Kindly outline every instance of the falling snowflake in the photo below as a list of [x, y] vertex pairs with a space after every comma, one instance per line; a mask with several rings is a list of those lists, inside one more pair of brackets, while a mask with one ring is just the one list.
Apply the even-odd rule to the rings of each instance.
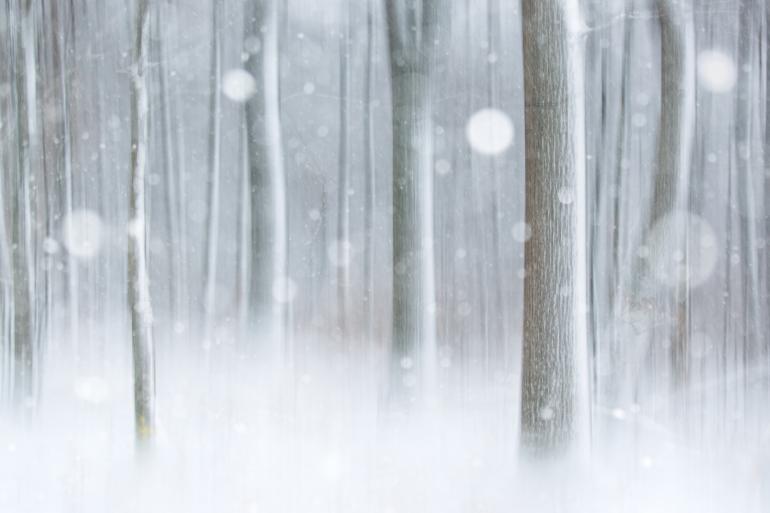
[[471, 116], [466, 125], [466, 137], [471, 147], [478, 153], [486, 155], [499, 155], [508, 149], [512, 144], [514, 133], [513, 123], [507, 114], [497, 109], [487, 108], [478, 111]]
[[257, 84], [255, 78], [248, 72], [239, 68], [226, 71], [222, 80], [222, 91], [226, 97], [235, 102], [243, 103], [252, 97], [255, 93], [257, 88]]
[[737, 72], [735, 64], [732, 58], [725, 53], [719, 50], [705, 50], [699, 53], [697, 60], [698, 72], [698, 76], [701, 86], [705, 89], [715, 93], [726, 93], [733, 89], [737, 79]]
[[76, 210], [70, 214], [64, 219], [62, 233], [62, 241], [64, 246], [71, 255], [86, 260], [90, 259], [97, 255], [101, 247], [103, 235], [103, 224], [101, 219], [95, 212], [88, 210]]

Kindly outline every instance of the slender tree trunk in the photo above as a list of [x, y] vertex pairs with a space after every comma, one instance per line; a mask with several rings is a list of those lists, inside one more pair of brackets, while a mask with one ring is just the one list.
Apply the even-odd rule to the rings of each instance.
[[[340, 62], [339, 69], [340, 104], [339, 115], [339, 150], [338, 187], [337, 196], [338, 200], [337, 223], [337, 251], [349, 252], [350, 201], [348, 191], [350, 187], [350, 177], [348, 147], [348, 122], [350, 81], [349, 76], [350, 44], [350, 6], [347, 0], [342, 3], [342, 23], [339, 45]], [[338, 255], [338, 261], [336, 268], [337, 304], [337, 331], [344, 344], [347, 340], [348, 334], [347, 317], [349, 313], [349, 304], [350, 268], [348, 255]]]
[[155, 24], [157, 28], [158, 77], [159, 81], [158, 88], [162, 128], [160, 136], [160, 143], [162, 147], [165, 185], [165, 194], [164, 207], [167, 220], [168, 238], [168, 258], [171, 263], [168, 267], [168, 282], [169, 306], [172, 328], [180, 321], [180, 309], [182, 301], [181, 278], [182, 274], [177, 267], [185, 265], [182, 259], [183, 246], [181, 234], [179, 198], [179, 170], [175, 156], [175, 139], [174, 134], [178, 127], [172, 127], [171, 94], [168, 82], [168, 71], [169, 59], [167, 39], [162, 27], [171, 18], [169, 14], [171, 7], [159, 2], [157, 6], [157, 14], [159, 23]]
[[239, 169], [240, 173], [239, 182], [240, 190], [238, 204], [238, 246], [236, 282], [237, 286], [237, 300], [238, 338], [239, 342], [243, 342], [246, 336], [248, 324], [249, 304], [249, 266], [251, 258], [249, 245], [250, 237], [249, 233], [251, 208], [250, 204], [249, 175], [249, 163], [247, 133], [244, 120], [245, 114], [241, 113], [241, 122], [239, 154]]
[[[737, 164], [737, 192], [740, 209], [740, 255], [747, 264], [741, 272], [741, 287], [743, 294], [743, 334], [745, 346], [744, 353], [748, 366], [759, 358], [761, 353], [764, 320], [761, 313], [762, 300], [760, 295], [763, 284], [761, 280], [758, 239], [763, 237], [762, 233], [757, 233], [765, 216], [763, 190], [764, 175], [762, 121], [762, 114], [756, 107], [757, 98], [767, 101], [762, 94], [762, 83], [759, 73], [745, 73], [737, 82], [738, 93], [735, 97], [735, 135], [739, 146]], [[764, 1], [746, 0], [739, 7], [738, 56], [737, 69], [762, 69], [761, 50], [763, 43], [757, 43], [762, 38], [763, 8]], [[744, 380], [748, 379], [748, 373], [744, 373]]]
[[136, 439], [140, 446], [149, 444], [154, 436], [155, 426], [155, 384], [154, 351], [151, 324], [151, 308], [146, 257], [145, 192], [145, 178], [147, 157], [148, 129], [147, 61], [150, 0], [138, 0], [135, 15], [130, 103], [131, 117], [131, 170], [129, 210], [128, 261], [128, 305], [131, 321], [133, 359], [134, 407]]
[[575, 32], [580, 21], [576, 0], [524, 0], [522, 5], [525, 102], [526, 220], [533, 233], [525, 248], [524, 329], [522, 368], [521, 433], [522, 451], [528, 455], [538, 457], [560, 454], [573, 448], [585, 429], [586, 416], [581, 410], [585, 399], [586, 331], [584, 310], [586, 297], [585, 229], [584, 218], [585, 174], [582, 55], [575, 39], [581, 36]]
[[257, 81], [257, 93], [246, 102], [246, 119], [250, 185], [252, 260], [251, 264], [250, 297], [252, 328], [270, 338], [273, 356], [278, 357], [283, 343], [286, 313], [286, 308], [283, 302], [276, 300], [273, 290], [287, 285], [287, 250], [288, 246], [286, 180], [284, 168], [279, 99], [278, 0], [248, 0], [244, 38], [257, 37], [261, 39], [261, 50], [249, 54], [245, 66]]
[[[70, 123], [70, 117], [69, 80], [67, 75], [70, 71], [70, 63], [67, 58], [68, 52], [68, 35], [70, 31], [66, 22], [67, 18], [72, 19], [72, 14], [64, 7], [69, 3], [63, 2], [55, 9], [57, 36], [57, 50], [58, 61], [56, 65], [60, 91], [62, 130], [61, 136], [62, 156], [62, 165], [64, 192], [63, 219], [67, 220], [72, 213], [74, 200], [72, 166], [72, 137]], [[67, 271], [67, 287], [69, 322], [69, 332], [74, 350], [77, 355], [79, 344], [79, 319], [78, 264], [75, 257], [68, 251], [65, 259]]]
[[[692, 7], [686, 2], [682, 3], [671, 0], [657, 0], [661, 26], [661, 108], [652, 209], [650, 216], [650, 230], [676, 209], [687, 209], [689, 205], [689, 181], [694, 135], [695, 97], [695, 40]], [[675, 275], [676, 282], [672, 290], [656, 300], [659, 309], [675, 321], [671, 328], [671, 361], [674, 380], [680, 384], [686, 382], [688, 373], [687, 350], [688, 285], [686, 276], [681, 278]], [[659, 253], [652, 255], [653, 273], [665, 262], [671, 262], [671, 252], [681, 247], [685, 248], [679, 265], [675, 271], [688, 268], [689, 255], [686, 246], [688, 228], [686, 217], [682, 223], [662, 223], [659, 228], [664, 244], [654, 250]]]
[[13, 285], [13, 341], [14, 367], [13, 398], [18, 406], [34, 399], [35, 341], [35, 323], [34, 278], [32, 234], [33, 230], [31, 181], [33, 172], [32, 157], [36, 133], [36, 91], [35, 32], [33, 4], [31, 0], [19, 0], [14, 13], [16, 17], [15, 90], [17, 102], [16, 119], [17, 130], [16, 173], [12, 203], [11, 247], [12, 251]]
[[437, 21], [438, 2], [434, 0], [413, 1], [386, 1], [391, 79], [393, 147], [393, 276], [391, 391], [395, 398], [408, 399], [415, 397], [414, 387], [432, 383], [432, 370], [435, 363], [435, 289], [433, 279], [433, 218], [432, 214], [433, 174], [433, 127], [431, 117], [431, 85], [433, 44]]
[[365, 186], [364, 229], [364, 279], [366, 310], [366, 326], [367, 342], [372, 348], [374, 341], [374, 264], [374, 216], [376, 205], [376, 167], [373, 95], [372, 87], [376, 80], [374, 59], [376, 55], [375, 38], [375, 13], [376, 6], [372, 0], [366, 0], [367, 8], [366, 18], [367, 34], [367, 55], [364, 80], [364, 158], [366, 167]]
[[220, 170], [221, 154], [221, 95], [220, 86], [222, 70], [221, 59], [221, 41], [222, 37], [221, 22], [224, 0], [215, 0], [212, 6], [212, 29], [210, 91], [209, 150], [209, 188], [208, 217], [205, 249], [204, 320], [204, 344], [212, 344], [212, 318], [215, 310], [219, 219]]

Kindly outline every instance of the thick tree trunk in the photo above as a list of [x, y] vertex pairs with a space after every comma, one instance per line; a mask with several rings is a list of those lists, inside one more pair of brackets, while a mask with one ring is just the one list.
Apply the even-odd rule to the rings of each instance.
[[277, 358], [283, 342], [286, 313], [285, 304], [275, 298], [272, 289], [285, 287], [287, 278], [287, 215], [286, 178], [284, 169], [280, 113], [279, 91], [278, 0], [249, 0], [246, 12], [245, 38], [259, 38], [262, 47], [257, 51], [249, 52], [245, 66], [257, 81], [257, 92], [246, 103], [246, 119], [249, 162], [251, 219], [251, 239], [252, 253], [250, 288], [250, 304], [252, 329], [270, 338], [271, 350]]
[[130, 104], [131, 116], [131, 143], [130, 164], [131, 168], [129, 214], [128, 259], [128, 305], [131, 321], [133, 360], [135, 431], [137, 442], [141, 445], [149, 444], [154, 436], [155, 426], [155, 383], [154, 350], [151, 325], [151, 307], [146, 257], [145, 197], [145, 178], [147, 157], [148, 129], [147, 61], [149, 18], [149, 0], [138, 0], [135, 16]]
[[406, 398], [414, 397], [413, 391], [418, 385], [430, 384], [435, 355], [435, 319], [432, 310], [435, 304], [435, 293], [433, 279], [433, 219], [432, 214], [433, 158], [433, 127], [431, 119], [431, 57], [433, 53], [433, 40], [437, 22], [437, 1], [423, 0], [416, 2], [390, 1], [386, 2], [391, 76], [393, 148], [393, 285], [391, 389], [395, 397]]
[[579, 18], [575, 1], [547, 0], [523, 0], [523, 53], [525, 97], [526, 209], [526, 221], [531, 228], [532, 236], [525, 247], [524, 319], [523, 359], [522, 363], [521, 436], [523, 453], [536, 456], [562, 453], [572, 448], [583, 432], [584, 368], [586, 338], [584, 313], [585, 295], [585, 234], [583, 208], [585, 180], [582, 65], [576, 30]]

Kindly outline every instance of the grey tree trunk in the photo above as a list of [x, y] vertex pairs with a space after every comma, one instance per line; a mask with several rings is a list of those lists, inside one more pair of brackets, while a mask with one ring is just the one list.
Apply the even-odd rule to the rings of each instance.
[[[61, 127], [62, 165], [64, 192], [64, 202], [62, 214], [63, 220], [72, 214], [74, 201], [72, 163], [72, 136], [70, 124], [70, 102], [69, 93], [70, 81], [68, 77], [72, 63], [68, 59], [68, 34], [71, 28], [67, 22], [67, 18], [73, 19], [74, 14], [68, 11], [66, 4], [61, 4], [60, 8], [54, 10], [56, 20], [58, 51], [56, 52], [58, 57], [57, 67], [61, 101]], [[67, 280], [67, 287], [70, 335], [73, 346], [77, 352], [80, 337], [79, 328], [78, 264], [75, 257], [68, 251], [66, 256]]]
[[523, 454], [534, 457], [562, 454], [573, 448], [584, 431], [585, 416], [582, 412], [584, 397], [586, 327], [583, 310], [585, 302], [585, 233], [583, 207], [585, 181], [584, 128], [581, 52], [576, 42], [575, 26], [579, 23], [578, 2], [555, 0], [524, 0], [522, 4], [524, 85], [525, 89], [526, 219], [532, 234], [525, 247], [524, 316], [521, 397], [521, 441]]
[[133, 362], [135, 433], [139, 446], [146, 446], [153, 440], [155, 428], [155, 383], [154, 350], [151, 325], [151, 310], [146, 255], [145, 196], [145, 179], [147, 156], [148, 128], [147, 62], [149, 19], [149, 0], [138, 0], [135, 13], [130, 102], [131, 130], [129, 222], [128, 251], [128, 305], [131, 321]]
[[204, 344], [213, 344], [213, 318], [216, 298], [215, 294], [216, 290], [219, 214], [221, 143], [220, 131], [222, 114], [221, 109], [221, 95], [220, 86], [222, 70], [221, 57], [221, 43], [222, 35], [221, 22], [224, 5], [223, 0], [215, 0], [212, 6], [211, 71], [210, 79], [209, 146], [209, 187], [208, 214], [205, 251], [204, 304]]
[[439, 2], [435, 0], [409, 1], [386, 1], [391, 82], [393, 147], [393, 275], [391, 374], [391, 396], [400, 399], [415, 398], [418, 385], [430, 384], [435, 355], [435, 319], [432, 311], [435, 301], [432, 237], [433, 233], [432, 201], [433, 187], [433, 127], [431, 119], [431, 91], [432, 59]]
[[286, 314], [285, 304], [275, 298], [272, 288], [285, 286], [287, 278], [287, 251], [288, 247], [286, 181], [283, 158], [279, 95], [278, 0], [249, 0], [246, 10], [244, 38], [259, 38], [262, 47], [257, 51], [249, 52], [245, 66], [257, 81], [257, 92], [246, 102], [246, 120], [249, 163], [251, 219], [251, 240], [252, 252], [250, 290], [251, 327], [257, 332], [267, 335], [271, 341], [273, 356], [277, 356], [283, 342]]
[[13, 283], [13, 397], [15, 405], [23, 405], [34, 399], [36, 339], [35, 335], [34, 254], [32, 236], [34, 228], [32, 188], [30, 182], [33, 176], [32, 156], [35, 149], [36, 117], [36, 88], [35, 35], [33, 3], [29, 0], [20, 0], [14, 12], [16, 16], [15, 91], [17, 101], [16, 118], [16, 147], [15, 178], [12, 184], [11, 205], [11, 240]]
[[[673, 272], [688, 269], [687, 224], [662, 222], [666, 216], [678, 209], [687, 209], [689, 205], [689, 181], [694, 135], [695, 109], [695, 39], [692, 8], [688, 2], [676, 2], [672, 0], [657, 0], [661, 27], [661, 105], [660, 124], [657, 143], [656, 170], [649, 228], [653, 229], [660, 222], [659, 230], [664, 243], [653, 249], [651, 260], [653, 267], [650, 271], [653, 275], [661, 262], [670, 261], [673, 252], [683, 247], [681, 262]], [[688, 288], [686, 275], [681, 280], [675, 275], [676, 283], [672, 289], [662, 291], [655, 300], [658, 311], [662, 312], [664, 319], [673, 319], [673, 324], [663, 321], [663, 325], [670, 334], [671, 344], [671, 361], [674, 383], [683, 384], [687, 379], [687, 322]], [[650, 283], [656, 291], [662, 289]]]
[[366, 332], [368, 345], [374, 343], [374, 220], [374, 214], [376, 206], [376, 172], [375, 143], [373, 93], [372, 89], [376, 79], [374, 59], [376, 54], [375, 39], [375, 26], [376, 5], [373, 0], [366, 0], [367, 8], [366, 15], [367, 37], [367, 57], [365, 66], [364, 87], [364, 159], [366, 167], [365, 187], [364, 224], [364, 297], [366, 305]]
[[[337, 232], [338, 251], [348, 251], [350, 240], [349, 234], [350, 228], [350, 201], [348, 193], [350, 186], [350, 174], [348, 152], [348, 123], [350, 79], [349, 74], [350, 46], [350, 4], [343, 1], [342, 25], [339, 43], [340, 62], [339, 67], [339, 84], [340, 98], [339, 121], [338, 189]], [[342, 256], [340, 264], [336, 266], [337, 307], [337, 330], [343, 344], [347, 342], [348, 334], [347, 318], [349, 313], [350, 266], [346, 256]]]
[[167, 221], [168, 237], [168, 259], [176, 265], [168, 265], [168, 291], [172, 330], [179, 321], [181, 315], [183, 274], [176, 266], [184, 267], [180, 214], [180, 202], [177, 197], [181, 194], [180, 187], [178, 160], [175, 155], [176, 143], [175, 131], [180, 129], [172, 123], [171, 92], [169, 85], [169, 55], [167, 37], [162, 28], [172, 19], [173, 7], [164, 3], [160, 3], [156, 6], [158, 23], [155, 23], [157, 35], [158, 72], [158, 100], [161, 107], [161, 127], [160, 142], [163, 154], [164, 177], [165, 189], [164, 208]]

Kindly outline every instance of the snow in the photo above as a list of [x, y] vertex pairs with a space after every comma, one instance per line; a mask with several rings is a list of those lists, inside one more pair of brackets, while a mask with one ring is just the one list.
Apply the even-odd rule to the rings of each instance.
[[568, 187], [563, 187], [558, 190], [557, 194], [559, 202], [564, 205], [568, 205], [574, 202], [575, 196], [573, 189]]
[[77, 398], [83, 402], [98, 405], [108, 401], [110, 394], [109, 385], [105, 380], [97, 376], [86, 376], [77, 380], [74, 385], [74, 393]]
[[274, 280], [272, 288], [272, 293], [274, 300], [280, 303], [289, 303], [293, 301], [296, 296], [298, 289], [297, 283], [289, 277], [279, 277]]
[[737, 70], [734, 60], [727, 54], [720, 50], [704, 50], [699, 53], [697, 58], [698, 78], [700, 83], [703, 88], [714, 93], [726, 93], [732, 90], [736, 83], [737, 79]]
[[253, 36], [249, 36], [244, 39], [244, 50], [251, 54], [255, 54], [261, 51], [262, 44], [260, 38]]
[[473, 150], [479, 154], [492, 156], [501, 154], [507, 150], [513, 142], [514, 132], [513, 124], [509, 116], [501, 110], [492, 108], [485, 108], [474, 113], [467, 122], [465, 131], [468, 142]]
[[514, 240], [518, 242], [523, 243], [527, 241], [531, 238], [532, 234], [532, 229], [526, 222], [520, 221], [513, 226], [512, 233]]
[[451, 164], [448, 160], [444, 159], [437, 159], [435, 165], [435, 171], [437, 175], [442, 176], [448, 175], [452, 171]]
[[[151, 453], [137, 456], [133, 444], [129, 364], [128, 341], [119, 339], [108, 350], [102, 363], [106, 372], [77, 371], [63, 359], [50, 361], [43, 381], [45, 400], [31, 422], [18, 423], [0, 416], [0, 512], [41, 511], [185, 513], [262, 511], [282, 513], [388, 511], [403, 513], [441, 512], [446, 513], [525, 511], [573, 513], [676, 511], [680, 513], [761, 512], [750, 501], [761, 488], [757, 452], [711, 450], [708, 454], [689, 449], [675, 433], [650, 428], [643, 410], [620, 404], [607, 412], [614, 431], [598, 449], [590, 466], [568, 463], [550, 469], [522, 463], [517, 453], [515, 374], [496, 380], [465, 375], [458, 368], [457, 381], [446, 381], [436, 405], [424, 408], [414, 404], [409, 415], [384, 403], [372, 364], [351, 354], [346, 360], [310, 353], [290, 372], [279, 373], [260, 363], [223, 350], [228, 344], [212, 349], [208, 365], [186, 354], [162, 351], [158, 362], [159, 437]], [[408, 388], [419, 383], [413, 373], [401, 377]], [[297, 340], [298, 347], [325, 345], [323, 341]], [[556, 417], [552, 407], [542, 409], [544, 420]], [[441, 372], [451, 370], [447, 356]]]
[[43, 240], [42, 247], [44, 252], [50, 255], [56, 254], [61, 250], [60, 245], [54, 238], [47, 237]]
[[[84, 209], [82, 210], [76, 210], [64, 218], [62, 229], [62, 242], [68, 253], [80, 259], [87, 260], [96, 256], [99, 252], [101, 248], [103, 236], [103, 224], [99, 215], [93, 211]], [[56, 247], [49, 243], [46, 246], [48, 252]]]
[[248, 71], [238, 68], [225, 71], [222, 80], [222, 91], [225, 96], [234, 102], [241, 103], [250, 99], [257, 92], [257, 84], [255, 79]]
[[327, 248], [327, 255], [333, 266], [340, 267], [346, 267], [352, 262], [352, 245], [349, 241], [343, 240], [332, 241]]

